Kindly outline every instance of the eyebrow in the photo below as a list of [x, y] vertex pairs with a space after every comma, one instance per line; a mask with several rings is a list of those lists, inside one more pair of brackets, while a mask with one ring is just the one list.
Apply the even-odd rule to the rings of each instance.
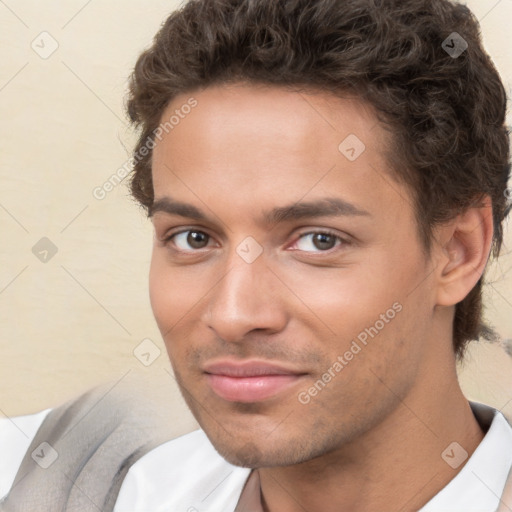
[[[367, 216], [371, 217], [371, 214], [342, 199], [338, 198], [325, 197], [317, 200], [306, 202], [299, 202], [284, 206], [273, 208], [272, 210], [263, 212], [262, 219], [262, 223], [267, 224], [282, 223], [287, 221], [307, 218], [351, 216]], [[152, 218], [155, 213], [160, 212], [166, 213], [172, 215], [176, 215], [197, 220], [208, 221], [208, 216], [202, 211], [193, 205], [175, 200], [170, 197], [166, 196], [155, 201], [148, 211], [148, 217]]]

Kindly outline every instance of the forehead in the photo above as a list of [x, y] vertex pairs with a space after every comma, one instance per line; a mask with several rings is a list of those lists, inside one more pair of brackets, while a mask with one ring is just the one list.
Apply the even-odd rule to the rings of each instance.
[[[371, 107], [353, 96], [340, 98], [328, 93], [297, 91], [276, 87], [238, 84], [212, 87], [178, 96], [168, 105], [161, 118], [162, 125], [172, 117], [180, 119], [157, 141], [153, 155], [153, 179], [155, 199], [167, 195], [178, 196], [197, 203], [198, 197], [207, 202], [220, 198], [229, 199], [232, 207], [243, 207], [248, 201], [266, 203], [269, 207], [281, 203], [289, 203], [306, 197], [344, 196], [354, 204], [362, 204], [360, 200], [366, 195], [366, 202], [378, 208], [386, 198], [385, 190], [378, 190], [379, 186], [384, 187], [391, 178], [382, 179], [387, 166], [384, 156], [388, 135], [380, 125]], [[195, 103], [191, 109], [182, 106]]]
[[[379, 125], [372, 107], [368, 104], [348, 93], [342, 98], [326, 92], [293, 90], [289, 88], [240, 83], [210, 87], [190, 94], [182, 94], [173, 99], [161, 116], [161, 126], [173, 118], [173, 126], [163, 134], [171, 146], [174, 140], [178, 146], [181, 139], [195, 134], [206, 149], [217, 149], [216, 153], [236, 153], [240, 148], [232, 145], [235, 138], [247, 153], [257, 146], [259, 151], [272, 152], [272, 157], [295, 146], [295, 151], [302, 157], [329, 148], [329, 153], [338, 156], [338, 145], [347, 135], [355, 135], [368, 146], [385, 145], [387, 140], [386, 134]], [[188, 108], [191, 98], [196, 102], [193, 109]], [[187, 113], [176, 116], [182, 110]], [[154, 152], [159, 153], [162, 145]]]

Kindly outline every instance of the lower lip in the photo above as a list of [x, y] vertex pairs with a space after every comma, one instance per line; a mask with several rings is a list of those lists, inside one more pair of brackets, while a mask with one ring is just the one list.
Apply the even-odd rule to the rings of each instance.
[[250, 377], [232, 377], [221, 375], [207, 374], [207, 379], [210, 386], [217, 395], [227, 401], [251, 403], [264, 400], [272, 397], [296, 383], [302, 377], [299, 375], [266, 375]]

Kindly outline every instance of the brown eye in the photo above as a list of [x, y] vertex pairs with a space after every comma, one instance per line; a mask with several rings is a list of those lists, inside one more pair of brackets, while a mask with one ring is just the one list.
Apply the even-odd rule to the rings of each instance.
[[196, 231], [188, 231], [187, 242], [191, 247], [196, 248], [202, 248], [206, 246], [208, 242], [208, 235], [204, 233]]
[[300, 250], [306, 252], [323, 252], [332, 249], [344, 241], [339, 236], [326, 232], [310, 232], [302, 234], [296, 243], [296, 247]]
[[313, 243], [315, 247], [321, 250], [328, 250], [334, 247], [337, 238], [332, 235], [324, 233], [315, 233], [313, 237]]
[[180, 250], [185, 251], [189, 251], [192, 249], [201, 249], [207, 246], [210, 238], [209, 235], [203, 232], [195, 230], [187, 230], [175, 234], [169, 237], [167, 241], [172, 241], [178, 248]]

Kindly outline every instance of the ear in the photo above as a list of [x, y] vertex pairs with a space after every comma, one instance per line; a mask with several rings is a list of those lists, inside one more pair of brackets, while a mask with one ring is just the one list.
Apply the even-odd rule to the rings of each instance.
[[438, 277], [437, 304], [443, 306], [452, 306], [463, 300], [479, 280], [483, 273], [489, 257], [493, 235], [492, 201], [486, 195], [478, 207], [472, 207], [449, 222], [439, 227], [436, 232], [438, 259], [437, 271]]

